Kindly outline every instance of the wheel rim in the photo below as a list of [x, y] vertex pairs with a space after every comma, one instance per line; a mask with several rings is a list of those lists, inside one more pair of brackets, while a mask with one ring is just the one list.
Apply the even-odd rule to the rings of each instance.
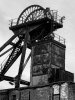
[[32, 5], [23, 10], [19, 17], [18, 16], [17, 24], [20, 24], [22, 20], [23, 24], [24, 23], [27, 21], [28, 17], [28, 16], [32, 14], [32, 12], [35, 12], [35, 10], [44, 10], [44, 8], [38, 5]]

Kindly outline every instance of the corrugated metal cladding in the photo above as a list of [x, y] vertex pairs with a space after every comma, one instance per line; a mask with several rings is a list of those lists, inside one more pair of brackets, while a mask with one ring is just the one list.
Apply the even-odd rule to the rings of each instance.
[[64, 83], [60, 84], [60, 85], [56, 83], [57, 84], [54, 84], [50, 86], [48, 85], [49, 86], [36, 87], [20, 88], [19, 90], [15, 89], [12, 89], [8, 90], [8, 94], [6, 90], [5, 96], [6, 95], [5, 97], [4, 94], [1, 94], [5, 92], [1, 91], [0, 92], [0, 100], [75, 100], [75, 84], [73, 83]]
[[31, 82], [32, 80], [31, 85], [38, 85], [42, 84], [42, 85], [46, 83], [46, 84], [50, 83], [49, 80], [52, 82], [54, 81], [53, 77], [54, 79], [53, 73], [56, 72], [52, 69], [65, 69], [65, 46], [62, 46], [61, 43], [59, 43], [55, 42], [55, 43], [49, 40], [49, 41], [46, 42], [46, 41], [42, 43], [38, 43], [33, 46], [32, 49], [32, 59], [31, 57], [32, 61], [31, 74], [32, 75], [31, 80]]

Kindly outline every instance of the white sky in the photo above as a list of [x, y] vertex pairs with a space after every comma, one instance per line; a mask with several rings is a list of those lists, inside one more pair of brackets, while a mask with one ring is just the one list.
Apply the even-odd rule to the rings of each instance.
[[[58, 10], [60, 16], [65, 16], [66, 18], [64, 22], [64, 26], [63, 29], [58, 30], [57, 33], [66, 39], [66, 70], [70, 71], [74, 73], [75, 73], [75, 65], [74, 67], [75, 63], [75, 0], [0, 0], [0, 46], [2, 46], [4, 42], [5, 43], [13, 34], [13, 32], [9, 30], [9, 20], [11, 19], [18, 18], [18, 17], [23, 10], [27, 7], [33, 4], [37, 4], [43, 6], [44, 8], [46, 7], [50, 7], [50, 9], [55, 10], [53, 9]], [[4, 81], [5, 82], [1, 82], [0, 85], [0, 89], [10, 87], [9, 83]], [[13, 67], [11, 72], [10, 69], [8, 74], [7, 72], [7, 75], [14, 76], [16, 75], [14, 73], [16, 72], [17, 73], [16, 69], [14, 68], [15, 64], [11, 67]], [[24, 73], [23, 78], [29, 80], [29, 68], [25, 68], [27, 69], [26, 73]], [[5, 56], [2, 58], [0, 58], [0, 64], [2, 61], [4, 57], [5, 59]], [[18, 60], [17, 62], [19, 62]], [[17, 64], [16, 66], [18, 66]]]

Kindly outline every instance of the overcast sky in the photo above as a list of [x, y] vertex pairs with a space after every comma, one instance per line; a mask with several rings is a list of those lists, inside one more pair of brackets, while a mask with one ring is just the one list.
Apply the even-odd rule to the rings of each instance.
[[[9, 20], [11, 19], [18, 18], [18, 17], [23, 10], [27, 7], [33, 4], [37, 4], [43, 6], [44, 8], [49, 7], [51, 8], [49, 9], [55, 10], [53, 9], [58, 10], [60, 16], [64, 16], [66, 17], [64, 22], [64, 26], [63, 29], [58, 30], [56, 33], [57, 33], [66, 39], [66, 70], [70, 71], [74, 73], [75, 73], [75, 0], [0, 0], [0, 46], [2, 46], [4, 42], [5, 43], [13, 34], [13, 32], [9, 30]], [[5, 88], [10, 87], [9, 83], [4, 81], [5, 82], [1, 82], [0, 86], [0, 90], [2, 88]], [[29, 68], [30, 70], [29, 66], [27, 69], [26, 67], [26, 73], [23, 74], [23, 78], [27, 80], [29, 80]], [[16, 69], [14, 68], [15, 64], [14, 63], [12, 70], [13, 71], [9, 70], [9, 73], [8, 71], [7, 75], [14, 76], [15, 76], [14, 72], [17, 73]], [[0, 58], [0, 64], [2, 61], [4, 57], [5, 59], [5, 56], [2, 58]], [[19, 62], [19, 61], [20, 60], [16, 61]], [[16, 66], [18, 66], [17, 64]]]

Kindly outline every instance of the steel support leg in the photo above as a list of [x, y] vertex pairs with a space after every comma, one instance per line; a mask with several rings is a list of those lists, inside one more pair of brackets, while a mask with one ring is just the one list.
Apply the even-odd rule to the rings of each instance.
[[19, 68], [17, 80], [16, 78], [15, 83], [15, 88], [19, 88], [20, 86], [20, 81], [23, 69], [24, 62], [26, 51], [28, 38], [29, 36], [29, 31], [27, 27], [27, 30], [25, 34], [24, 43], [22, 51], [21, 59]]

